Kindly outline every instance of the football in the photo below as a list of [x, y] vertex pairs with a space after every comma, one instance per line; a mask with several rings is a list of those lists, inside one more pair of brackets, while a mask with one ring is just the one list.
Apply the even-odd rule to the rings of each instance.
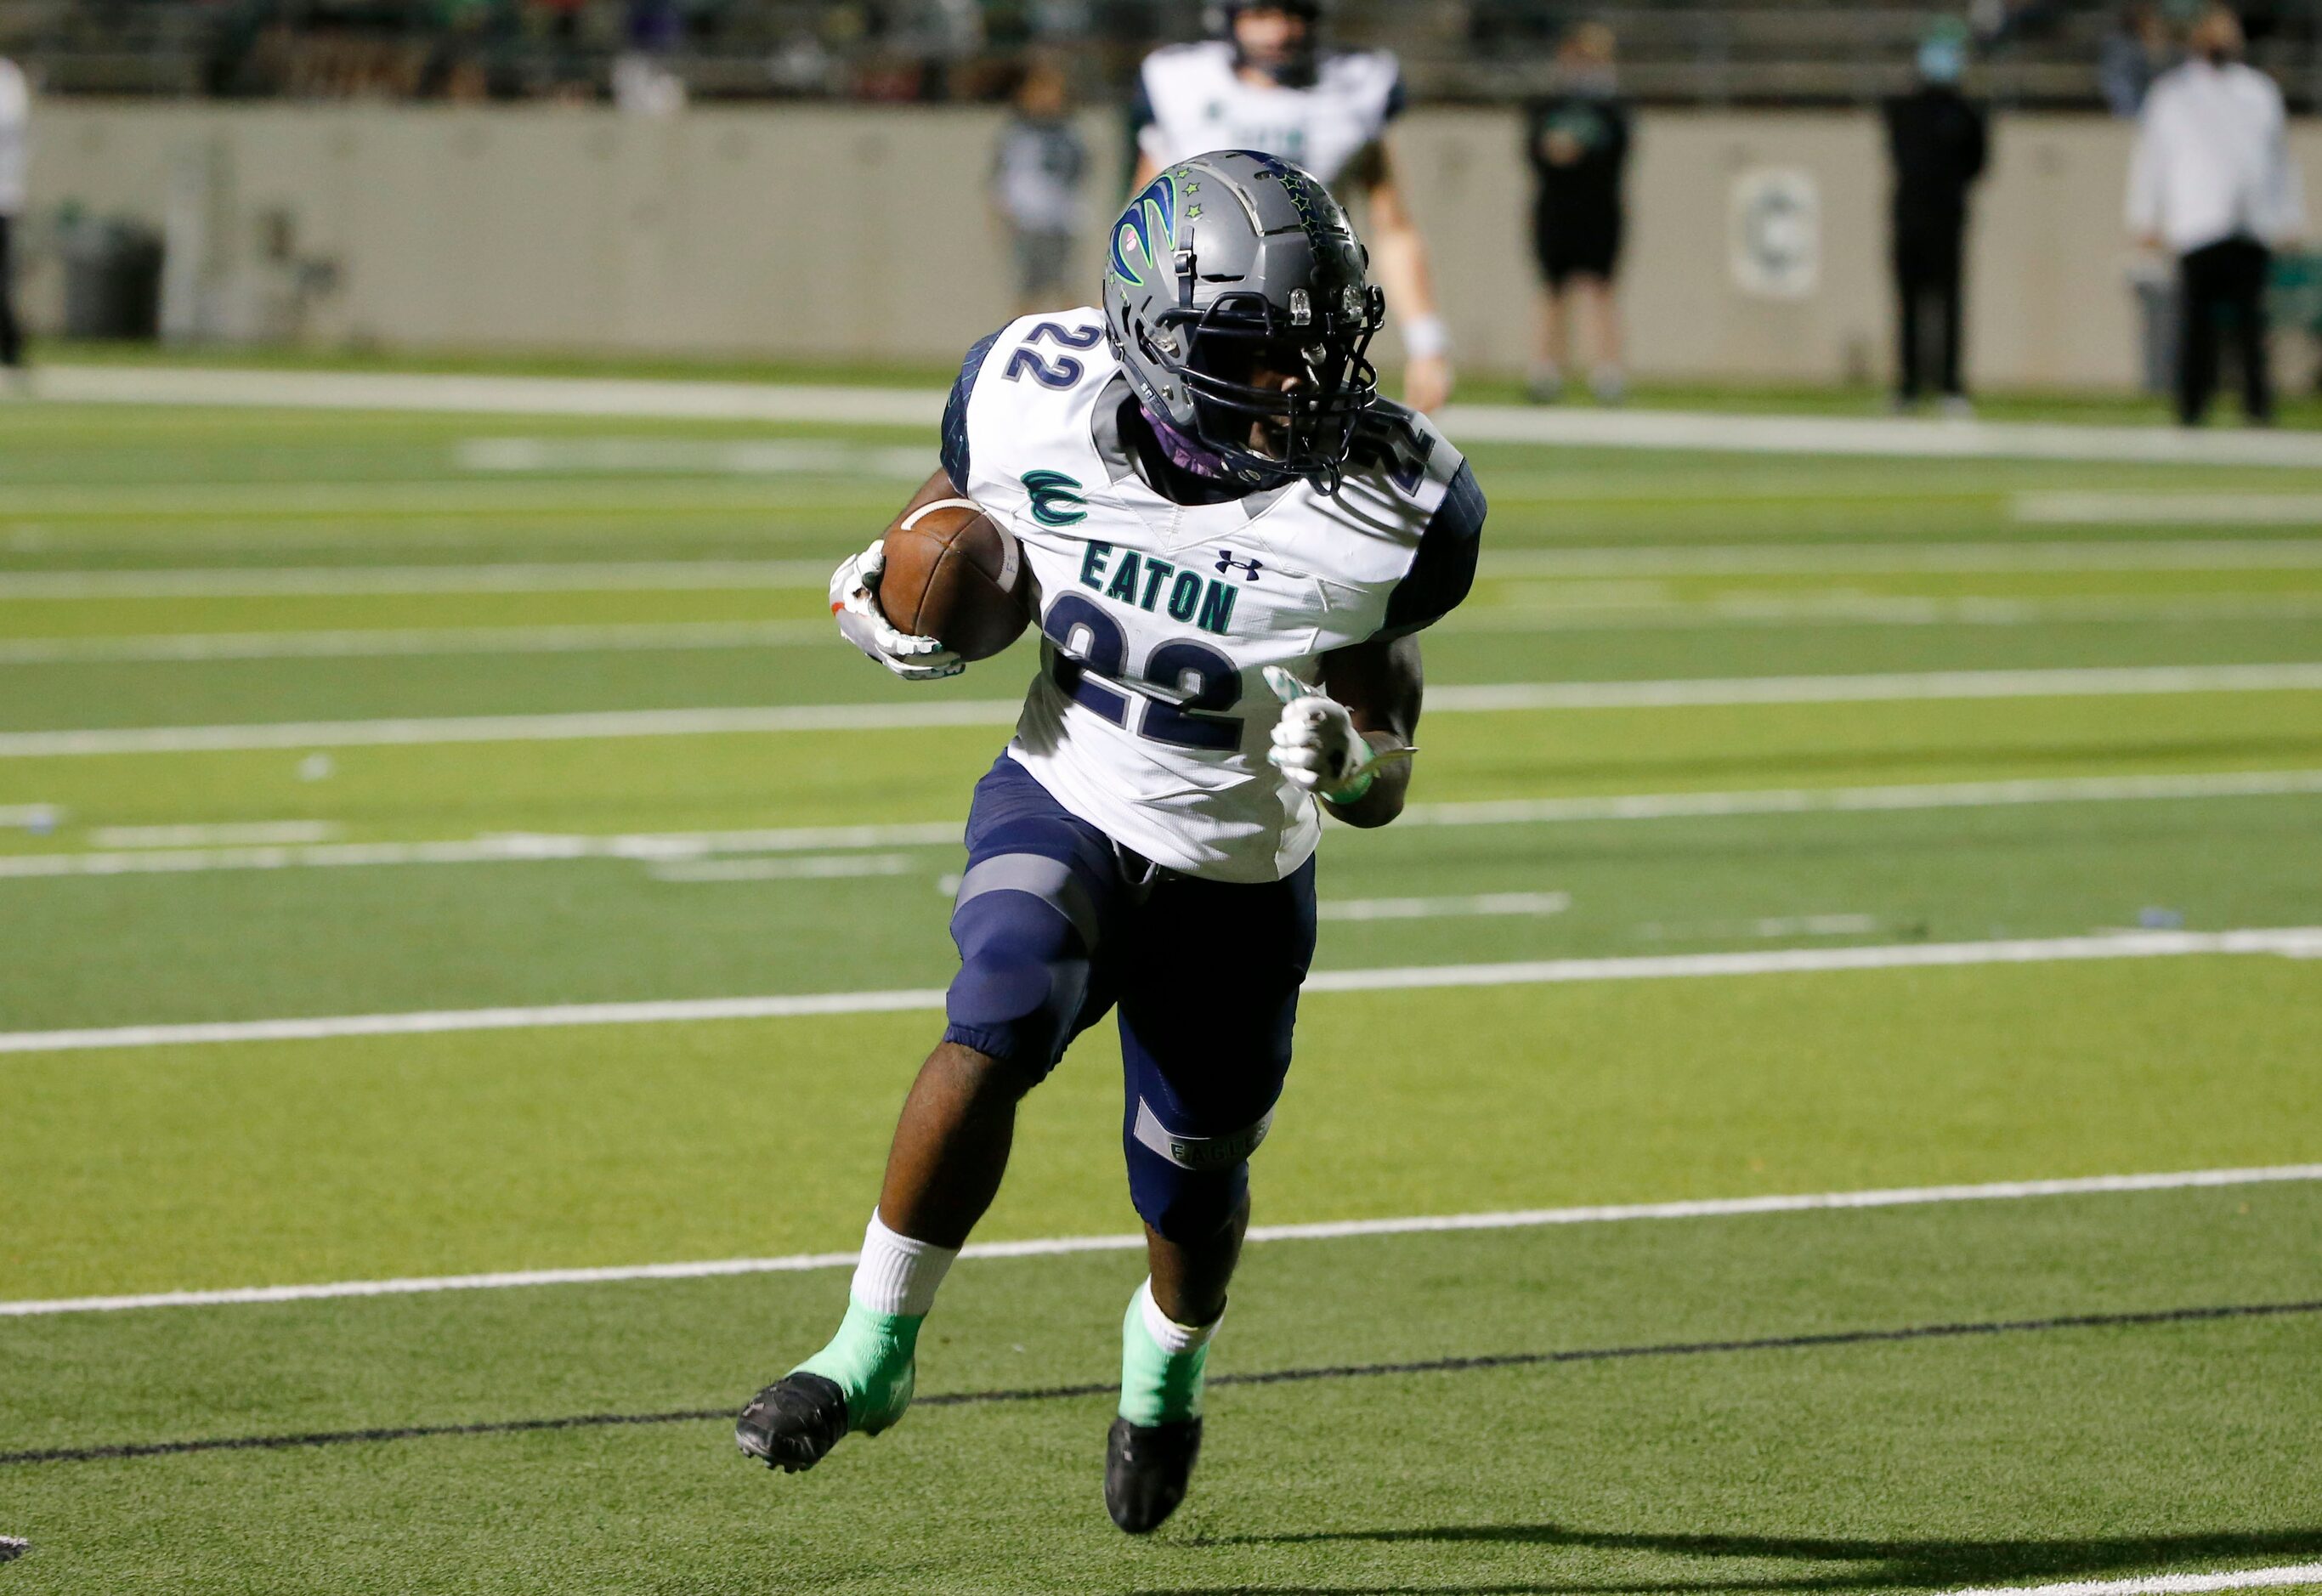
[[1011, 645], [1029, 625], [1036, 603], [1035, 583], [1016, 537], [968, 501], [950, 498], [909, 511], [884, 536], [885, 566], [878, 588], [880, 606], [892, 625], [910, 634], [934, 638], [971, 662], [995, 656]]

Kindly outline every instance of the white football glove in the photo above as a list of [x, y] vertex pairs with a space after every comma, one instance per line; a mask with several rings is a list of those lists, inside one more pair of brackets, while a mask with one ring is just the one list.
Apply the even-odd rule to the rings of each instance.
[[1266, 757], [1293, 786], [1336, 803], [1353, 803], [1365, 795], [1380, 767], [1412, 757], [1414, 748], [1378, 750], [1355, 727], [1348, 709], [1280, 667], [1266, 667], [1264, 677], [1284, 705], [1272, 734], [1273, 747]]
[[835, 571], [829, 585], [829, 601], [842, 634], [869, 657], [907, 681], [928, 681], [957, 676], [965, 670], [966, 663], [936, 639], [906, 634], [891, 625], [880, 608], [876, 590], [884, 562], [883, 539], [873, 542], [864, 552], [847, 560]]

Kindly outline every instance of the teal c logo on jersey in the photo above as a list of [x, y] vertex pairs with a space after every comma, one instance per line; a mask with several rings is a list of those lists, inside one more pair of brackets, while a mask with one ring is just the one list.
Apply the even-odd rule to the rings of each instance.
[[1087, 518], [1082, 483], [1075, 478], [1058, 471], [1044, 470], [1025, 473], [1020, 482], [1031, 499], [1030, 513], [1042, 525], [1061, 528], [1078, 524]]
[[1166, 172], [1153, 181], [1125, 212], [1113, 234], [1110, 262], [1113, 274], [1132, 286], [1145, 287], [1146, 279], [1139, 269], [1158, 266], [1164, 253], [1175, 249], [1175, 228], [1178, 209], [1178, 195], [1175, 174]]

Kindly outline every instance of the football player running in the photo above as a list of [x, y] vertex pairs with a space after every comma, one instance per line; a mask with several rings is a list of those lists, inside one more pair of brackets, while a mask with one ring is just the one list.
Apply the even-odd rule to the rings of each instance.
[[[1125, 1065], [1123, 1134], [1130, 1196], [1146, 1226], [1150, 1273], [1125, 1313], [1120, 1414], [1110, 1433], [1104, 1489], [1112, 1519], [1132, 1534], [1155, 1529], [1182, 1501], [1201, 1441], [1204, 1368], [1250, 1216], [1248, 1162], [1266, 1135], [1290, 1062], [1296, 1003], [1316, 941], [1315, 855], [1322, 808], [1353, 826], [1385, 825], [1403, 808], [1422, 691], [1418, 633], [1461, 602], [1472, 583], [1486, 505], [1463, 457], [1421, 415], [1380, 397], [1367, 351], [1385, 314], [1363, 245], [1320, 182], [1274, 156], [1227, 150], [1171, 165], [1138, 196], [1112, 232], [1101, 306], [1014, 322], [968, 352], [943, 422], [940, 466], [911, 504], [967, 498], [1012, 532], [1037, 578], [1043, 654], [1014, 739], [977, 787], [965, 829], [969, 858], [950, 922], [962, 962], [947, 995], [947, 1027], [907, 1097], [840, 1328], [829, 1344], [750, 1402], [736, 1428], [745, 1453], [790, 1472], [812, 1466], [844, 1436], [891, 1427], [912, 1400], [916, 1341], [943, 1277], [1000, 1186], [1019, 1101], [1053, 1069], [1074, 1036], [1115, 1009]], [[908, 679], [940, 679], [964, 669], [937, 640], [900, 635], [879, 610], [880, 545], [840, 567], [831, 591], [844, 633], [875, 661]]]
[[1348, 182], [1363, 192], [1378, 276], [1399, 326], [1406, 358], [1404, 398], [1431, 415], [1450, 399], [1454, 381], [1449, 336], [1433, 288], [1427, 249], [1397, 176], [1387, 125], [1405, 108], [1400, 65], [1391, 51], [1324, 51], [1321, 36], [1326, 8], [1323, 0], [1231, 1], [1213, 7], [1223, 36], [1213, 41], [1161, 48], [1144, 61], [1131, 105], [1140, 156], [1134, 187], [1141, 188], [1167, 164], [1211, 149], [1238, 148], [1263, 151], [1298, 165], [1341, 193]]

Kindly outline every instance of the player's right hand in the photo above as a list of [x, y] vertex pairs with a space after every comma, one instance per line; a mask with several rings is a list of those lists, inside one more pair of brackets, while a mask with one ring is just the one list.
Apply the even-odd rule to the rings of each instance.
[[934, 638], [910, 635], [892, 626], [878, 606], [876, 589], [884, 564], [883, 540], [877, 540], [863, 552], [846, 561], [834, 573], [829, 585], [829, 601], [843, 636], [872, 659], [902, 679], [912, 681], [937, 680], [957, 676], [965, 670], [965, 662]]

